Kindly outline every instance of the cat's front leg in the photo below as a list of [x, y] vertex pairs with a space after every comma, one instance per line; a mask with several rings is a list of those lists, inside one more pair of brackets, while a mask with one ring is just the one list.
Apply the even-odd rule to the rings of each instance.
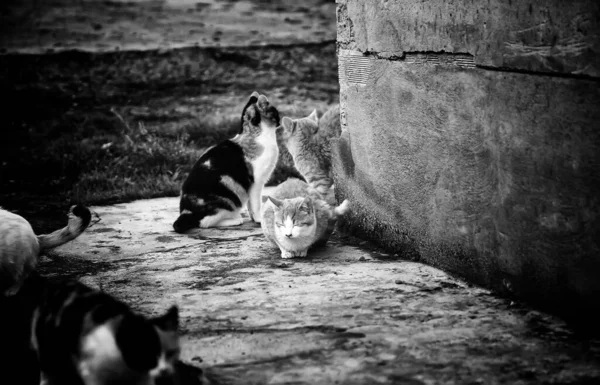
[[249, 198], [247, 206], [250, 217], [255, 223], [261, 223], [261, 203], [262, 185], [258, 184], [254, 184], [250, 189], [249, 194]]
[[289, 259], [294, 258], [294, 253], [290, 251], [282, 249], [281, 250], [281, 258], [285, 259]]
[[294, 257], [300, 257], [302, 258], [307, 256], [307, 250], [308, 252], [307, 248], [306, 250], [299, 251], [295, 251], [293, 254]]

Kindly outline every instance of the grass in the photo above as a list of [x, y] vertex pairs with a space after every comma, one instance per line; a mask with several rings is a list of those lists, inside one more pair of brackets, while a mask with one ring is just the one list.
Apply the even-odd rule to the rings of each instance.
[[[142, 198], [178, 196], [181, 184], [204, 148], [235, 135], [239, 128], [239, 115], [248, 95], [255, 89], [267, 95], [284, 116], [303, 116], [316, 107], [322, 112], [329, 105], [338, 102], [337, 64], [334, 43], [307, 46], [222, 49], [184, 49], [165, 52], [125, 52], [105, 54], [86, 54], [78, 52], [49, 55], [0, 55], [0, 96], [4, 100], [3, 129], [0, 133], [0, 206], [17, 212], [31, 221], [36, 231], [49, 231], [62, 224], [69, 205], [75, 203], [91, 205], [119, 203]], [[275, 184], [296, 173], [290, 165], [289, 155], [284, 152], [270, 183]]]

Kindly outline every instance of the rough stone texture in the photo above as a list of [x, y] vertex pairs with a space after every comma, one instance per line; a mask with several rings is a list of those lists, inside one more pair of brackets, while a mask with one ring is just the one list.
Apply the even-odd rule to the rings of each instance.
[[[406, 1], [372, 2], [350, 0], [338, 3], [338, 23], [342, 45], [364, 51], [385, 50], [364, 55], [352, 50], [339, 49], [342, 120], [345, 132], [335, 147], [335, 182], [339, 198], [348, 198], [357, 205], [346, 225], [348, 231], [360, 230], [407, 257], [421, 260], [507, 294], [515, 294], [594, 328], [600, 318], [589, 314], [600, 309], [600, 179], [600, 89], [598, 80], [489, 70], [475, 67], [464, 55], [427, 53], [413, 54], [406, 51], [430, 51], [473, 52], [474, 62], [533, 70], [548, 70], [540, 67], [539, 55], [521, 56], [522, 62], [504, 62], [511, 56], [499, 36], [500, 30], [517, 31], [526, 27], [525, 22], [540, 23], [537, 17], [528, 18], [497, 5], [475, 6], [469, 1], [420, 3], [409, 6]], [[546, 16], [553, 30], [567, 37], [574, 22], [597, 13], [597, 3], [583, 2], [570, 6], [549, 2]], [[596, 75], [597, 55], [590, 47], [588, 56], [563, 56], [558, 47], [549, 58], [563, 74], [582, 73]], [[496, 19], [484, 35], [470, 15]], [[389, 18], [403, 34], [383, 33]], [[432, 29], [428, 21], [438, 15], [436, 29]], [[417, 24], [418, 34], [405, 26]], [[401, 53], [393, 58], [389, 52]]]
[[449, 1], [443, 0], [420, 2], [409, 0], [366, 1], [362, 0], [338, 0], [338, 42], [343, 48], [375, 53], [382, 56], [395, 56], [400, 57], [409, 52], [433, 52], [460, 53], [473, 55], [478, 65], [524, 70], [594, 76], [600, 76], [600, 2], [593, 0], [573, 1], [553, 0], [539, 0], [519, 1], [493, 0], [485, 2], [474, 0]]
[[94, 52], [103, 52], [119, 50], [160, 50], [186, 47], [251, 46], [256, 45], [314, 43], [335, 39], [335, 25], [330, 15], [334, 14], [335, 6], [332, 1], [308, 0], [300, 3], [293, 0], [280, 0], [273, 2], [254, 0], [223, 1], [219, 0], [134, 0], [56, 0], [49, 2], [34, 0], [0, 1], [0, 53], [37, 53], [79, 50]]
[[177, 198], [164, 198], [93, 208], [103, 219], [73, 242], [56, 249], [40, 265], [45, 275], [64, 274], [61, 268], [68, 268], [77, 277], [77, 266], [84, 266], [81, 281], [121, 298], [145, 314], [158, 314], [174, 302], [180, 306], [183, 328], [183, 361], [204, 369], [212, 384], [461, 384], [474, 383], [495, 384], [580, 383], [600, 380], [600, 345], [594, 341], [586, 351], [560, 320], [496, 296], [486, 290], [469, 285], [435, 268], [419, 263], [399, 260], [363, 242], [359, 244], [346, 237], [334, 237], [328, 246], [311, 254], [307, 259], [283, 260], [244, 212], [245, 224], [237, 228], [202, 230], [183, 235], [172, 232], [171, 223], [177, 215]]

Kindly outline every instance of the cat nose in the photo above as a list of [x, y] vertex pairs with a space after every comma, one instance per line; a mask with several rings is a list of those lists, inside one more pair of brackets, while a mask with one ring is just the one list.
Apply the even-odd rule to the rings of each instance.
[[292, 236], [292, 235], [290, 232], [289, 234], [285, 234], [286, 237], [291, 238]]

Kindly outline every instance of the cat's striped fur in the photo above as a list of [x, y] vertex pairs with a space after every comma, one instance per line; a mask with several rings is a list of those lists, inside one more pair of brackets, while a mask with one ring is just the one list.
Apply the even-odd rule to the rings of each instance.
[[89, 225], [93, 214], [87, 207], [76, 205], [70, 208], [68, 215], [69, 220], [67, 226], [50, 234], [36, 236], [29, 222], [19, 215], [0, 209], [0, 293], [7, 295], [14, 295], [20, 288], [26, 277], [35, 269], [40, 254], [47, 250], [61, 245], [72, 240], [80, 235]]
[[339, 105], [335, 105], [326, 111], [319, 120], [316, 109], [307, 117], [296, 119], [286, 117], [282, 118], [282, 139], [293, 158], [295, 167], [310, 185], [316, 189], [324, 196], [331, 195], [330, 191], [333, 184], [332, 166], [330, 144], [331, 139], [340, 136], [341, 132]]
[[118, 384], [151, 385], [173, 378], [180, 350], [178, 332], [178, 309], [174, 305], [161, 317], [149, 319], [135, 313], [124, 303], [105, 293], [95, 290], [75, 281], [51, 282], [39, 278], [41, 283], [37, 283], [36, 292], [37, 299], [31, 322], [31, 345], [37, 356], [41, 377], [41, 384], [101, 385]]
[[278, 186], [263, 206], [263, 221], [261, 225], [264, 234], [267, 239], [280, 248], [282, 258], [305, 257], [310, 247], [321, 246], [326, 243], [334, 229], [337, 218], [347, 212], [350, 203], [346, 200], [336, 207], [332, 207], [326, 202], [318, 191], [305, 182], [295, 178], [290, 178]]
[[277, 109], [271, 105], [265, 96], [254, 92], [242, 112], [242, 125], [240, 133], [233, 138], [208, 149], [196, 163], [182, 186], [180, 205], [180, 215], [173, 225], [175, 231], [181, 233], [195, 227], [215, 227], [234, 226], [242, 224], [241, 210], [246, 204], [251, 218], [254, 222], [261, 223], [261, 196], [264, 185], [269, 178], [276, 164], [279, 152], [276, 139], [276, 130], [280, 122]]

